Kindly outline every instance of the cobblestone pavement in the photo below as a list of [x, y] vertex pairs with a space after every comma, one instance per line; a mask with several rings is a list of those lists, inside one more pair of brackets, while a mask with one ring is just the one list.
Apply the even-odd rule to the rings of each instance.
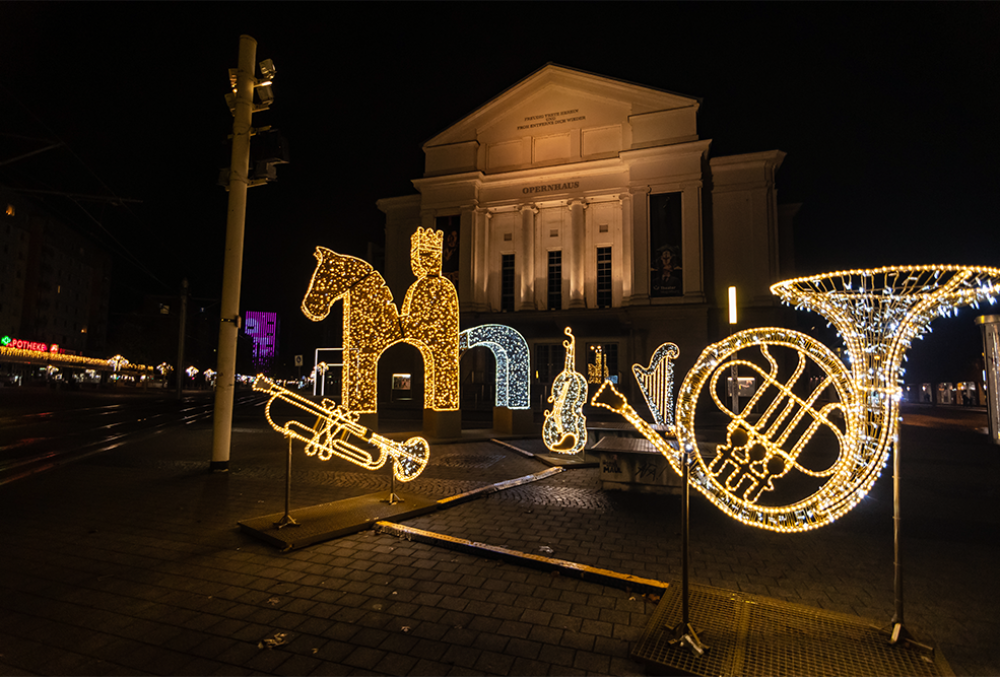
[[[656, 606], [654, 600], [619, 590], [366, 531], [283, 555], [236, 529], [237, 520], [284, 510], [285, 442], [251, 416], [237, 421], [230, 473], [206, 473], [212, 431], [206, 423], [176, 430], [2, 487], [4, 562], [0, 586], [0, 674], [73, 674], [511, 674], [643, 674], [628, 654]], [[973, 432], [903, 426], [904, 555], [908, 625], [917, 635], [937, 641], [958, 675], [1000, 674], [997, 562], [997, 450]], [[891, 478], [886, 474], [861, 506], [830, 527], [799, 535], [771, 534], [735, 524], [698, 495], [692, 497], [692, 582], [765, 595], [888, 621], [893, 611]], [[573, 470], [407, 521], [409, 526], [529, 552], [551, 547], [551, 556], [649, 578], [675, 581], [679, 575], [679, 498], [600, 491], [598, 469]], [[439, 498], [544, 469], [540, 463], [487, 440], [433, 446], [431, 464], [406, 490]], [[370, 474], [341, 461], [321, 462], [298, 453], [293, 460], [292, 508], [389, 489], [386, 469]]]

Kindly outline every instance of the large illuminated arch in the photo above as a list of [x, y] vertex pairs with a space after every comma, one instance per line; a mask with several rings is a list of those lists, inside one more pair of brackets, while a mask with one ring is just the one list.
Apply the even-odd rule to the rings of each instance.
[[530, 405], [530, 360], [527, 342], [521, 334], [509, 326], [496, 324], [489, 324], [475, 327], [459, 332], [459, 347], [461, 351], [478, 346], [488, 347], [495, 359], [496, 381], [495, 406], [516, 409], [528, 409]]

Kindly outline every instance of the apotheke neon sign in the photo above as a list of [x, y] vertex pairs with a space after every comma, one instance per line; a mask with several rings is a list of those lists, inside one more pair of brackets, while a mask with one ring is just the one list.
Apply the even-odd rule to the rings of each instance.
[[7, 336], [3, 336], [0, 340], [0, 345], [7, 347], [24, 350], [28, 350], [38, 352], [46, 352], [60, 354], [66, 351], [59, 348], [58, 344], [54, 344], [50, 347], [47, 343], [35, 342], [18, 339]]

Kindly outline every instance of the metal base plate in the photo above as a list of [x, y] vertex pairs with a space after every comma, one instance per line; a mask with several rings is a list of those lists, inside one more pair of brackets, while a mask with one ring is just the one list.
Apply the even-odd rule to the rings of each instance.
[[631, 653], [634, 658], [655, 667], [657, 674], [712, 675], [828, 675], [835, 677], [846, 675], [954, 675], [939, 650], [929, 653], [907, 644], [890, 645], [888, 634], [874, 623], [863, 618], [805, 606], [765, 597], [701, 586], [690, 586], [690, 619], [699, 636], [711, 649], [700, 657], [680, 644], [670, 644], [673, 629], [681, 620], [681, 587], [672, 585], [661, 599], [643, 635]]
[[343, 500], [294, 510], [289, 513], [298, 524], [284, 526], [280, 530], [274, 525], [284, 518], [284, 511], [238, 522], [241, 529], [259, 539], [284, 551], [297, 549], [368, 529], [381, 520], [405, 520], [438, 509], [438, 501], [410, 493], [395, 492], [402, 502], [392, 504], [385, 502], [389, 495], [388, 490]]

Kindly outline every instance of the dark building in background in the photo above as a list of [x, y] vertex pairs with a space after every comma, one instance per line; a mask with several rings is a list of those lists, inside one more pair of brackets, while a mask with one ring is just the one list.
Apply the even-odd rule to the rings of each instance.
[[29, 198], [13, 191], [0, 191], [0, 292], [0, 333], [26, 340], [55, 344], [68, 351], [102, 358], [108, 349], [108, 323], [112, 259], [108, 252]]
[[243, 333], [253, 340], [253, 358], [252, 363], [255, 373], [271, 373], [276, 359], [279, 355], [278, 346], [279, 318], [275, 312], [255, 311], [246, 311], [244, 316]]

